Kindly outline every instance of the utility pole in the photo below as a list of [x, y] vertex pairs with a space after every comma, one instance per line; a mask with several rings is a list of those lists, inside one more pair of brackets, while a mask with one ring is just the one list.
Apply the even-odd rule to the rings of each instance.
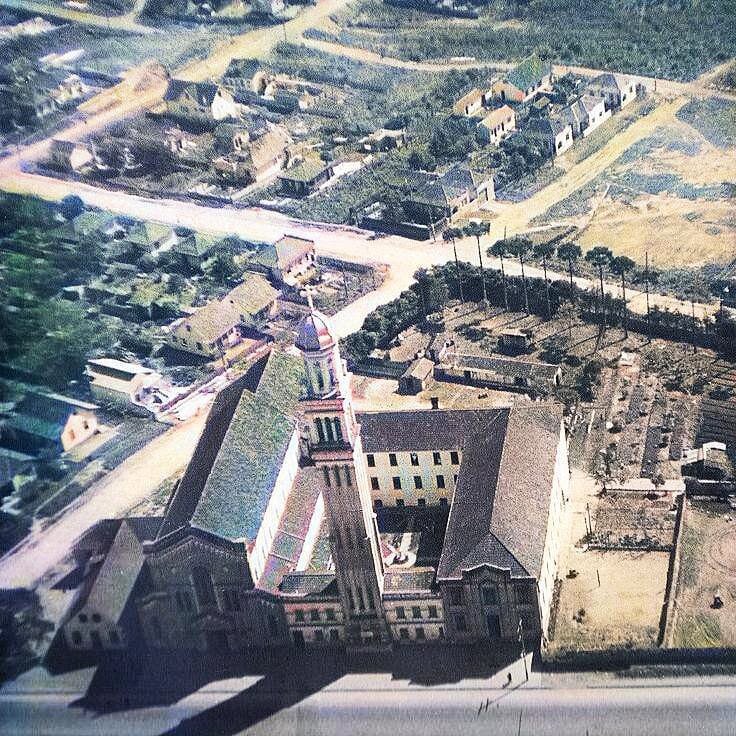
[[649, 290], [649, 265], [648, 251], [645, 252], [645, 274], [646, 296], [647, 324], [648, 341], [651, 342], [651, 322], [650, 313]]

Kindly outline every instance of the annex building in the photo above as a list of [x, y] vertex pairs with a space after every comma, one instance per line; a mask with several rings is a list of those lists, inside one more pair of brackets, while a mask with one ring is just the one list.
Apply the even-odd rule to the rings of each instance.
[[[116, 560], [135, 562], [125, 574], [111, 575], [96, 548], [93, 566], [77, 553], [79, 566], [94, 569], [64, 622], [64, 637], [71, 647], [111, 649], [138, 637], [150, 648], [210, 650], [221, 653], [253, 647], [338, 645], [356, 647], [439, 641], [498, 644], [516, 639], [520, 625], [529, 642], [543, 638], [548, 626], [559, 550], [560, 522], [570, 476], [561, 407], [537, 403], [513, 408], [420, 410], [355, 413], [349, 375], [326, 317], [313, 310], [301, 325], [294, 351], [273, 351], [217, 396], [191, 461], [169, 501], [162, 519], [122, 526], [108, 546]], [[90, 601], [105, 611], [98, 630], [91, 631]]]

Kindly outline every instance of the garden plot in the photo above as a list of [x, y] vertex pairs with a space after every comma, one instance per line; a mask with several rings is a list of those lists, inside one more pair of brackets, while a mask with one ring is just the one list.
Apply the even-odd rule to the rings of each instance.
[[[711, 501], [687, 501], [683, 519], [684, 527], [681, 539], [681, 559], [676, 591], [675, 617], [671, 645], [678, 647], [736, 647], [736, 512], [731, 511], [727, 504]], [[722, 605], [718, 607], [716, 597], [720, 598]]]
[[669, 552], [672, 548], [675, 523], [674, 499], [670, 494], [646, 496], [617, 493], [609, 493], [601, 499], [595, 514], [594, 529], [590, 541], [590, 548], [610, 550], [641, 550]]

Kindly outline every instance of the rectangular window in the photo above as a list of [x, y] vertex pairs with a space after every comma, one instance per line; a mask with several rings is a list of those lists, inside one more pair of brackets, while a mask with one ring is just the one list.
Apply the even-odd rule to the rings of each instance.
[[340, 488], [342, 487], [342, 479], [339, 471], [339, 467], [338, 466], [334, 466], [334, 476], [335, 482], [337, 487]]
[[438, 610], [436, 606], [429, 606], [429, 618], [434, 619], [438, 618]]
[[319, 611], [318, 609], [311, 609], [310, 612], [310, 620], [314, 622], [320, 620], [320, 616]]
[[315, 641], [319, 642], [323, 642], [324, 640], [324, 634], [322, 630], [319, 630], [315, 631]]
[[392, 479], [393, 489], [398, 490], [402, 489], [401, 488], [401, 478], [395, 475]]
[[366, 455], [367, 465], [369, 467], [375, 467], [375, 456], [372, 454], [368, 454]]
[[340, 639], [338, 630], [334, 629], [331, 629], [329, 633], [330, 641], [336, 642]]
[[346, 484], [348, 487], [352, 487], [353, 483], [352, 482], [352, 476], [350, 471], [350, 467], [346, 465], [345, 467], [344, 465], [344, 472], [345, 476]]
[[414, 476], [413, 481], [414, 479], [414, 485], [415, 489], [422, 489], [423, 487], [422, 481], [422, 477], [417, 475], [418, 476]]
[[216, 605], [215, 590], [211, 575], [207, 569], [196, 565], [192, 570], [192, 579], [198, 606], [200, 610], [204, 608]]
[[463, 632], [467, 630], [467, 625], [465, 617], [463, 614], [455, 614], [455, 626], [458, 631]]
[[456, 465], [460, 464], [459, 463], [459, 456], [458, 452], [454, 451], [450, 453], [451, 463], [451, 464]]
[[497, 586], [485, 585], [481, 587], [481, 592], [482, 600], [484, 605], [498, 605], [499, 601]]
[[330, 608], [325, 611], [326, 615], [326, 619], [329, 621], [334, 621], [336, 617], [335, 618], [335, 613], [334, 609]]
[[396, 467], [398, 465], [397, 461], [397, 457], [395, 453], [389, 453], [389, 462], [390, 466]]
[[439, 452], [433, 452], [433, 464], [437, 466], [441, 465], [442, 463], [441, 453]]
[[404, 619], [406, 618], [406, 614], [404, 606], [400, 606], [396, 608], [396, 615], [397, 619]]
[[418, 606], [412, 606], [412, 616], [414, 619], [421, 618], [421, 608]]
[[397, 507], [404, 507], [405, 505], [405, 503], [403, 499], [397, 499], [396, 504]]
[[330, 474], [329, 469], [326, 465], [322, 468], [324, 477], [325, 484], [328, 488], [331, 487], [331, 478]]
[[297, 609], [294, 613], [296, 623], [297, 622], [304, 622], [305, 620], [304, 611]]
[[458, 606], [462, 605], [462, 588], [451, 588], [449, 594], [450, 592], [450, 604], [453, 606]]
[[378, 477], [371, 477], [370, 482], [371, 480], [371, 486], [372, 490], [380, 490], [379, 480]]
[[445, 487], [445, 480], [444, 475], [437, 475], [436, 477], [436, 481], [438, 489], [444, 489]]
[[439, 501], [439, 505], [442, 506], [447, 506], [448, 504], [448, 500], [445, 498], [440, 498]]
[[418, 508], [419, 507], [425, 507], [426, 505], [426, 499], [422, 498], [418, 498], [417, 501]]
[[419, 461], [418, 454], [416, 453], [410, 453], [410, 462], [412, 466], [419, 466]]
[[417, 627], [416, 630], [416, 639], [419, 640], [425, 640], [425, 632], [423, 627]]
[[409, 630], [406, 628], [401, 628], [400, 627], [399, 632], [400, 639], [404, 640], [408, 640], [409, 638]]

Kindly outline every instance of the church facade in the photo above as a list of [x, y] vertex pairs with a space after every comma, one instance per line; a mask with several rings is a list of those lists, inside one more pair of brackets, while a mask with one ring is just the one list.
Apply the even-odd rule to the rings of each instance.
[[[527, 642], [542, 640], [548, 628], [560, 541], [560, 526], [569, 480], [566, 443], [560, 406], [537, 404], [485, 409], [431, 409], [357, 413], [353, 406], [349, 375], [326, 317], [313, 309], [301, 324], [294, 351], [273, 351], [216, 398], [194, 455], [158, 523], [147, 525], [149, 538], [140, 541], [143, 560], [129, 584], [141, 635], [149, 648], [180, 648], [226, 652], [255, 647], [312, 646], [385, 647], [428, 642], [501, 643], [515, 640], [522, 629]], [[100, 598], [110, 594], [91, 581], [84, 588]], [[74, 638], [75, 616], [64, 623], [66, 638]]]

